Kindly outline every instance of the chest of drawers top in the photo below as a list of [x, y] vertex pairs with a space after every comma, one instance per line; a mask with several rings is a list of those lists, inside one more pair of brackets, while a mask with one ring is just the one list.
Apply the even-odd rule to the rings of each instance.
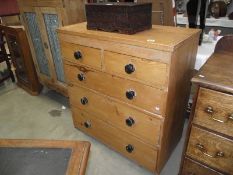
[[[160, 26], [154, 25], [153, 24], [152, 29], [143, 31], [133, 35], [118, 34], [118, 33], [103, 32], [91, 30], [87, 30], [86, 27], [86, 22], [67, 26], [58, 29], [58, 32], [60, 36], [60, 38], [63, 38], [63, 34], [68, 34], [73, 36], [85, 37], [100, 40], [106, 41], [110, 41], [128, 45], [137, 46], [145, 48], [153, 49], [170, 52], [174, 51], [177, 48], [181, 45], [189, 38], [199, 34], [199, 30], [194, 29], [178, 28], [166, 26]], [[95, 45], [95, 43], [91, 44]]]
[[233, 94], [233, 67], [233, 53], [227, 52], [219, 52], [221, 53], [216, 53], [214, 54], [210, 57], [205, 65], [192, 80], [192, 82], [213, 90], [220, 91], [228, 93]]

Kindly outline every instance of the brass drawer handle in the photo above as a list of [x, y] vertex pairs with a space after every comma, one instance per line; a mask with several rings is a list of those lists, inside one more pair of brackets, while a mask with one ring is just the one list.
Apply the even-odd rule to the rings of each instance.
[[206, 151], [208, 150], [204, 147], [205, 146], [199, 143], [197, 145], [196, 143], [196, 148], [201, 151], [204, 155], [211, 158], [215, 158], [224, 157], [224, 152], [220, 151], [217, 152], [213, 154], [210, 154]]
[[209, 106], [205, 109], [205, 112], [209, 114], [210, 116], [211, 114], [211, 119], [218, 122], [222, 123], [226, 123], [228, 120], [232, 120], [233, 122], [233, 114], [231, 114], [227, 117], [225, 121], [223, 120], [218, 119], [213, 116], [214, 115], [214, 111], [213, 107]]

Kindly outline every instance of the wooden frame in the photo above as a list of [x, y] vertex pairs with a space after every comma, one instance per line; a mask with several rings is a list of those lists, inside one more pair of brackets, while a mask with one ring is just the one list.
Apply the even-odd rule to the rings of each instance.
[[72, 153], [69, 161], [68, 166], [66, 173], [66, 175], [83, 175], [85, 174], [86, 166], [88, 159], [90, 147], [90, 143], [85, 141], [71, 141], [51, 140], [38, 140], [10, 139], [1, 139], [0, 142], [0, 149], [1, 147], [20, 148], [39, 148], [37, 147], [46, 148], [68, 148], [72, 149]]
[[[11, 59], [16, 70], [15, 69], [17, 80], [17, 85], [21, 87], [31, 94], [32, 95], [38, 95], [41, 89], [41, 85], [38, 80], [33, 62], [31, 52], [27, 50], [30, 49], [29, 46], [25, 31], [24, 30], [23, 26], [9, 26], [11, 27], [0, 25], [0, 29], [4, 31], [8, 46], [11, 55]], [[24, 65], [23, 67], [28, 79], [26, 80], [21, 77], [18, 73], [18, 68], [19, 68], [16, 60], [17, 58], [21, 60]], [[18, 47], [17, 48], [19, 49], [20, 55], [19, 57], [15, 56], [14, 48], [11, 45], [13, 36], [16, 40], [14, 41], [17, 42]]]

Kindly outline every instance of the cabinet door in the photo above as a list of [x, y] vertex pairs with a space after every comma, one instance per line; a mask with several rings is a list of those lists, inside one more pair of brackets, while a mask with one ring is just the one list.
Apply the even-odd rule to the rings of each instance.
[[25, 8], [22, 13], [22, 16], [24, 20], [26, 26], [27, 32], [31, 41], [30, 44], [31, 45], [34, 57], [34, 61], [37, 69], [37, 73], [38, 73], [40, 78], [46, 76], [46, 77], [50, 77], [51, 71], [50, 73], [49, 64], [46, 53], [45, 54], [44, 44], [43, 40], [41, 36], [41, 32], [38, 20], [38, 14], [34, 8]]
[[51, 61], [54, 66], [55, 76], [55, 81], [64, 82], [64, 73], [62, 60], [60, 47], [56, 30], [57, 28], [62, 26], [61, 17], [61, 12], [62, 10], [58, 8], [50, 8], [42, 7], [44, 8], [40, 8], [40, 12], [41, 16], [40, 18], [42, 21], [42, 25], [43, 29], [42, 29], [45, 33], [44, 38], [45, 36], [44, 40], [49, 43], [49, 46], [48, 46], [51, 53], [48, 53], [51, 55], [52, 59]]

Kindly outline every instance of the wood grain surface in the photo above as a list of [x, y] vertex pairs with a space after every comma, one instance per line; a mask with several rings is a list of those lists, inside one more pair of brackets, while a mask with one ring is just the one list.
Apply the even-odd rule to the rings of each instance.
[[[203, 88], [200, 88], [197, 102], [195, 114], [193, 122], [198, 125], [203, 126], [210, 129], [227, 135], [233, 137], [233, 96], [231, 95], [215, 91]], [[207, 111], [208, 109], [212, 109], [212, 111]]]
[[98, 39], [100, 40], [113, 41], [126, 44], [139, 46], [147, 48], [151, 48], [159, 50], [168, 51], [173, 51], [180, 46], [183, 45], [184, 41], [194, 35], [199, 34], [200, 31], [195, 29], [191, 29], [177, 28], [166, 26], [167, 27], [153, 25], [151, 30], [147, 30], [142, 32], [140, 32], [135, 35], [129, 35], [121, 34], [106, 32], [87, 30], [86, 26], [86, 22], [82, 23], [66, 26], [59, 29], [58, 30], [59, 33], [70, 34], [75, 36], [79, 36]]
[[[120, 78], [116, 76], [97, 71], [93, 69], [79, 65], [74, 64], [66, 62], [64, 66], [65, 71], [68, 84], [75, 84], [89, 88], [100, 92], [104, 94], [121, 100], [125, 102], [136, 106], [142, 109], [158, 114], [162, 114], [164, 111], [164, 102], [166, 99], [166, 92], [159, 89], [148, 86], [134, 81], [130, 81], [124, 78]], [[126, 91], [135, 91], [135, 97], [130, 101], [126, 96]], [[80, 81], [77, 79], [77, 75], [83, 73], [85, 77], [85, 81]]]
[[[106, 72], [135, 80], [137, 81], [138, 80], [144, 83], [145, 84], [151, 85], [155, 87], [166, 87], [167, 85], [168, 73], [168, 65], [166, 64], [139, 58], [121, 54], [116, 53], [112, 52], [104, 51], [104, 59], [103, 64], [104, 68], [103, 68]], [[130, 73], [131, 74], [126, 73], [125, 68], [126, 64], [127, 65], [129, 64], [133, 65], [134, 69], [135, 69], [134, 72]]]
[[[137, 110], [126, 104], [118, 102], [112, 98], [91, 90], [77, 86], [71, 86], [67, 89], [69, 90], [70, 100], [72, 107], [76, 107], [82, 110], [93, 113], [95, 114], [97, 118], [103, 120], [103, 121], [112, 125], [117, 128], [122, 129], [147, 143], [148, 143], [154, 146], [158, 146], [160, 141], [161, 136], [160, 134], [162, 126], [162, 121], [161, 116], [151, 115], [145, 114], [144, 112]], [[126, 119], [131, 118], [136, 122], [131, 126], [126, 125]], [[82, 105], [80, 101], [84, 97], [88, 98], [88, 102], [86, 105]], [[151, 133], [154, 133], [152, 138]]]
[[182, 171], [180, 175], [224, 175], [224, 174], [215, 170], [214, 170], [211, 168], [191, 159], [186, 157], [184, 161], [184, 163]]
[[[157, 151], [155, 148], [146, 144], [139, 139], [126, 133], [121, 130], [116, 128], [111, 125], [106, 123], [101, 120], [100, 120], [93, 114], [82, 111], [76, 108], [74, 108], [72, 112], [73, 112], [74, 125], [81, 130], [90, 135], [101, 141], [108, 146], [121, 153], [125, 156], [135, 161], [139, 164], [148, 169], [152, 171], [154, 171], [156, 163]], [[133, 146], [134, 150], [130, 153], [126, 151], [126, 146], [130, 144]], [[85, 122], [89, 122], [91, 126], [88, 128], [85, 127]]]
[[[233, 170], [233, 141], [208, 131], [192, 126], [192, 128], [188, 145], [186, 154], [191, 157], [199, 161], [209, 165], [209, 166], [222, 171], [229, 174], [232, 174]], [[200, 144], [203, 148], [200, 149]], [[220, 152], [222, 152], [221, 154], [220, 156]]]
[[214, 54], [210, 57], [205, 65], [192, 80], [192, 82], [200, 85], [203, 87], [209, 88], [214, 90], [228, 93], [233, 94], [233, 81], [231, 77], [233, 77], [232, 66], [233, 57], [233, 53], [231, 52], [219, 52]]

